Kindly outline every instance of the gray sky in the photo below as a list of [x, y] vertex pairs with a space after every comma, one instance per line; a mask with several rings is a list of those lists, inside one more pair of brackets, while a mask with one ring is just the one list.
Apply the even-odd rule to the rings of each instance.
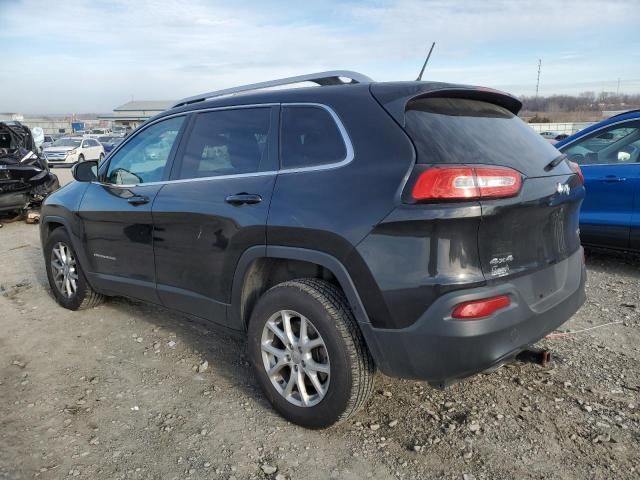
[[424, 79], [484, 85], [518, 94], [534, 94], [538, 57], [543, 59], [540, 94], [616, 91], [619, 78], [621, 92], [640, 93], [640, 1], [606, 0], [471, 1], [411, 0], [356, 2], [318, 2], [246, 0], [222, 2], [211, 0], [98, 0], [92, 1], [0, 0], [0, 36], [3, 66], [0, 70], [0, 112], [49, 113], [107, 112], [129, 100], [175, 99], [209, 90], [321, 70], [348, 69], [360, 71], [378, 80], [414, 80], [432, 40], [438, 43]]

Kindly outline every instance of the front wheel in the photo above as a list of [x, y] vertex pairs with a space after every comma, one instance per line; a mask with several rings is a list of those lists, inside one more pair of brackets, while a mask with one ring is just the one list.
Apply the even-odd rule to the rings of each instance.
[[99, 163], [103, 163], [102, 162], [104, 158], [104, 154], [102, 153], [100, 153], [98, 161]]
[[375, 367], [343, 292], [328, 282], [316, 279], [300, 279], [282, 283], [272, 288], [261, 297], [252, 314], [249, 326], [249, 354], [260, 385], [271, 404], [286, 419], [308, 428], [324, 428], [348, 418], [357, 412], [366, 402], [372, 392]]
[[47, 276], [50, 286], [57, 301], [62, 306], [71, 310], [77, 310], [91, 308], [101, 304], [105, 297], [93, 290], [87, 281], [67, 233], [63, 228], [57, 228], [50, 235], [46, 242], [44, 250]]

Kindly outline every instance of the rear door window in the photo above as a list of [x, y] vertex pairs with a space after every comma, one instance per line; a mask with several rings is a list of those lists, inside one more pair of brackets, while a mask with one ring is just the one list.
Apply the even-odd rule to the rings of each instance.
[[474, 164], [497, 165], [513, 168], [530, 177], [570, 173], [569, 167], [563, 164], [558, 166], [551, 172], [546, 172], [545, 167], [560, 154], [551, 144], [515, 115], [503, 107], [483, 101], [457, 98], [428, 98], [414, 100], [408, 103], [405, 116], [406, 122], [406, 130], [413, 141], [417, 151], [417, 162], [428, 164]]
[[344, 139], [336, 123], [330, 113], [323, 108], [312, 106], [286, 106], [282, 108], [281, 127], [281, 165], [282, 169], [300, 168], [318, 166], [341, 162], [347, 158], [347, 151]]
[[247, 108], [206, 112], [197, 114], [182, 155], [181, 161], [177, 166], [177, 174], [174, 178], [183, 179], [196, 178], [253, 173], [263, 171], [269, 167], [269, 138], [271, 107]]

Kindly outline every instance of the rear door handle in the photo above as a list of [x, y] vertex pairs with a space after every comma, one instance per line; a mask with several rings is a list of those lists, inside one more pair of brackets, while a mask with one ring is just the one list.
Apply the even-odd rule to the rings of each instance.
[[622, 182], [626, 181], [626, 178], [618, 177], [614, 175], [608, 175], [601, 179], [602, 182], [611, 183], [618, 182]]
[[263, 198], [259, 195], [255, 194], [242, 193], [231, 195], [227, 196], [225, 200], [228, 203], [236, 206], [246, 204], [256, 204], [261, 202]]
[[149, 198], [145, 196], [134, 196], [127, 199], [128, 203], [135, 206], [141, 205], [145, 204], [149, 202]]

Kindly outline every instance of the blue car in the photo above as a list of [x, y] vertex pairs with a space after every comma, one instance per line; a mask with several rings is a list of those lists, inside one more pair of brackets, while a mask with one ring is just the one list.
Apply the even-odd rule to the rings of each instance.
[[123, 137], [118, 137], [104, 136], [97, 139], [102, 145], [106, 154], [112, 151], [118, 144], [122, 142]]
[[559, 142], [555, 146], [571, 160], [581, 167], [585, 180], [586, 196], [582, 206], [580, 218], [581, 240], [584, 245], [640, 251], [640, 109], [618, 115], [591, 126]]

